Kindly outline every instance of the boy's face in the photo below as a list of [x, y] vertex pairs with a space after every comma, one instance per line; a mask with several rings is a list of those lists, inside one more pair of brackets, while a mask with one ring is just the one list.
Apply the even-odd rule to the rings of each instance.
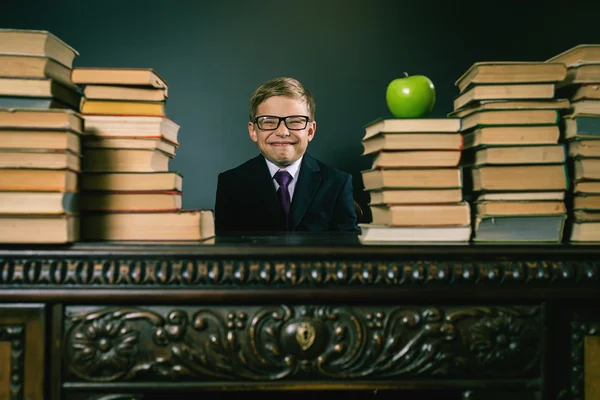
[[[254, 121], [248, 122], [248, 129], [251, 140], [257, 143], [260, 151], [266, 159], [281, 167], [287, 166], [298, 160], [305, 152], [309, 142], [313, 139], [316, 129], [316, 121], [309, 121], [305, 124], [305, 117], [309, 117], [308, 107], [302, 99], [284, 96], [274, 96], [269, 98], [257, 107], [256, 117], [260, 120], [258, 124]], [[287, 124], [265, 116], [278, 117], [285, 117], [296, 116], [299, 118], [288, 118]], [[273, 130], [268, 130], [276, 127], [279, 122], [279, 126]], [[301, 129], [293, 129], [305, 126]], [[259, 126], [260, 122], [263, 129]]]

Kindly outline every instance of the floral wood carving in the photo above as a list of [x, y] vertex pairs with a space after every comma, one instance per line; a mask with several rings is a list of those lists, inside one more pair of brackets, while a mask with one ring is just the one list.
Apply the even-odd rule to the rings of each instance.
[[519, 378], [537, 376], [539, 369], [540, 344], [534, 339], [540, 335], [539, 307], [472, 307], [450, 308], [421, 307], [407, 308], [377, 307], [327, 307], [299, 306], [227, 308], [221, 307], [198, 309], [187, 307], [171, 310], [159, 306], [144, 308], [96, 308], [72, 307], [67, 310], [65, 333], [65, 359], [71, 379], [94, 382], [181, 380], [242, 381], [259, 381], [333, 379], [346, 380], [427, 377], [504, 377]]

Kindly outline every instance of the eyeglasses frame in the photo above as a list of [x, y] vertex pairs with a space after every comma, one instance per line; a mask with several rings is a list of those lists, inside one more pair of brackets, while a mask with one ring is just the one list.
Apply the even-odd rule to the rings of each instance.
[[[303, 115], [292, 115], [284, 117], [280, 117], [272, 115], [261, 115], [255, 117], [253, 121], [257, 126], [260, 130], [267, 131], [272, 131], [277, 130], [280, 126], [281, 122], [283, 121], [287, 129], [297, 131], [305, 129], [311, 120], [309, 116]], [[259, 118], [267, 118], [265, 117], [272, 118], [277, 118], [278, 120], [277, 127], [269, 129], [262, 129], [258, 123]], [[301, 117], [306, 119], [306, 122], [303, 128], [290, 128], [287, 123], [287, 118], [297, 118]]]

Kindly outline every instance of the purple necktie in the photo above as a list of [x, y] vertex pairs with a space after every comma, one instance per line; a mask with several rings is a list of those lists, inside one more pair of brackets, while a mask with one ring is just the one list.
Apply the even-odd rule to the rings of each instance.
[[290, 194], [288, 188], [289, 184], [293, 178], [287, 171], [283, 170], [279, 170], [274, 176], [274, 178], [280, 186], [277, 192], [281, 205], [287, 219], [289, 212], [291, 200], [290, 199]]

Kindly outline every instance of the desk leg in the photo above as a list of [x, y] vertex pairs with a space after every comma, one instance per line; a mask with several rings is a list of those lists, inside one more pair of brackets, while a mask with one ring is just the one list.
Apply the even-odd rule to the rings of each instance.
[[517, 392], [513, 391], [507, 392], [508, 391], [486, 390], [471, 390], [463, 392], [462, 400], [504, 400], [508, 399], [513, 400], [540, 400], [541, 398], [540, 392], [536, 391], [521, 391]]
[[589, 335], [584, 337], [584, 399], [600, 399], [600, 336], [595, 336]]
[[50, 400], [62, 400], [62, 378], [61, 374], [62, 368], [62, 342], [63, 304], [56, 304], [51, 306], [50, 331], [50, 339], [49, 343], [50, 351], [50, 359], [48, 364], [49, 372], [49, 394], [48, 396]]
[[40, 400], [44, 399], [45, 364], [46, 360], [45, 339], [45, 331], [46, 321], [44, 304], [21, 304], [11, 303], [0, 305], [0, 400], [17, 399]]
[[600, 323], [586, 321], [581, 316], [577, 316], [571, 323], [571, 356], [570, 375], [571, 373], [570, 385], [561, 392], [559, 398], [561, 400], [591, 400], [600, 399]]

